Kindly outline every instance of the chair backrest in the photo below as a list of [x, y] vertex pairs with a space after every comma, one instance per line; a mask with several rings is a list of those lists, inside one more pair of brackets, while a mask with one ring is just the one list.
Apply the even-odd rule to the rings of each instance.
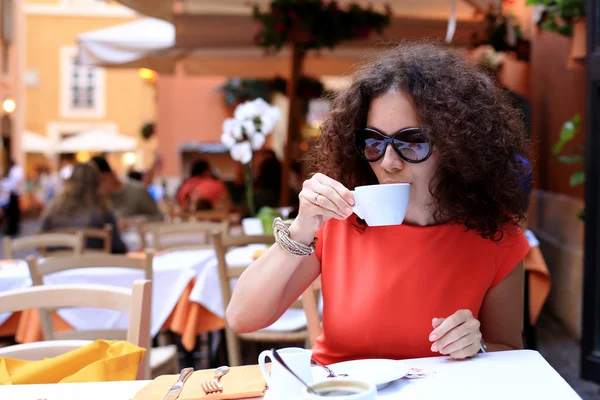
[[[237, 236], [222, 235], [213, 233], [212, 238], [218, 262], [219, 277], [223, 300], [225, 307], [229, 304], [232, 294], [230, 284], [230, 279], [239, 278], [248, 266], [240, 267], [230, 267], [227, 265], [226, 256], [228, 250], [233, 247], [240, 247], [255, 244], [265, 244], [269, 245], [274, 243], [275, 239], [273, 235], [259, 235]], [[302, 308], [301, 302], [296, 302], [291, 307]]]
[[169, 216], [172, 221], [177, 221], [200, 222], [204, 221], [209, 222], [221, 222], [229, 220], [231, 213], [228, 209], [214, 209], [212, 210], [204, 210], [184, 212], [175, 210], [170, 213]]
[[[86, 307], [108, 309], [129, 313], [129, 326], [126, 337], [127, 341], [140, 347], [150, 349], [150, 324], [152, 284], [147, 280], [137, 280], [131, 290], [109, 286], [76, 284], [37, 286], [21, 289], [0, 292], [0, 314], [23, 311], [28, 309]], [[138, 379], [143, 379], [146, 375], [148, 352], [146, 354], [145, 360], [141, 362], [138, 371]]]
[[301, 300], [304, 309], [307, 321], [307, 328], [309, 336], [310, 345], [314, 346], [316, 342], [316, 338], [321, 334], [322, 330], [321, 321], [319, 313], [318, 298], [319, 300], [321, 289], [321, 278], [320, 276], [303, 292]]
[[[145, 255], [138, 256], [95, 254], [90, 254], [68, 257], [36, 259], [35, 257], [27, 257], [27, 263], [34, 286], [43, 286], [43, 276], [62, 271], [85, 268], [102, 268], [111, 267], [135, 269], [144, 271], [146, 281], [152, 281], [153, 277], [152, 263], [153, 255], [152, 251], [146, 251]], [[123, 330], [96, 330], [56, 332], [52, 317], [53, 307], [48, 306], [39, 310], [41, 324], [45, 340], [70, 339], [86, 339], [91, 340], [100, 339], [122, 339], [127, 336], [127, 332]]]
[[15, 257], [15, 252], [29, 249], [34, 250], [38, 250], [44, 255], [52, 256], [58, 254], [47, 253], [47, 248], [52, 247], [67, 248], [72, 250], [68, 252], [60, 251], [60, 255], [73, 255], [81, 254], [84, 244], [82, 231], [74, 234], [64, 233], [44, 233], [28, 236], [21, 237], [14, 239], [7, 237], [4, 238], [4, 250], [5, 258], [12, 259]]
[[160, 251], [167, 250], [171, 251], [180, 250], [190, 250], [208, 248], [212, 248], [210, 242], [211, 234], [217, 232], [220, 234], [226, 234], [229, 229], [229, 221], [221, 222], [177, 222], [153, 224], [148, 225], [146, 229], [151, 232], [151, 236], [153, 241], [152, 245], [156, 251]]
[[[113, 229], [110, 224], [105, 224], [102, 229], [92, 228], [79, 228], [81, 229], [74, 228], [62, 229], [56, 232], [59, 233], [77, 233], [82, 232], [83, 236], [83, 253], [96, 253], [100, 252], [107, 253], [111, 253], [112, 247], [112, 233]], [[103, 246], [103, 250], [95, 249], [86, 249], [87, 239], [98, 239], [102, 240]]]

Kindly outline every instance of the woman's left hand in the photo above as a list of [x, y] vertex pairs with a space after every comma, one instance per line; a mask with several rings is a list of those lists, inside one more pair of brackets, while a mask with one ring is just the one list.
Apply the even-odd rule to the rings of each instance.
[[473, 315], [471, 311], [467, 309], [463, 309], [446, 318], [433, 318], [432, 323], [433, 330], [428, 338], [432, 343], [431, 350], [445, 355], [449, 355], [455, 359], [462, 359], [475, 356], [479, 352], [482, 335], [480, 331], [480, 323]]

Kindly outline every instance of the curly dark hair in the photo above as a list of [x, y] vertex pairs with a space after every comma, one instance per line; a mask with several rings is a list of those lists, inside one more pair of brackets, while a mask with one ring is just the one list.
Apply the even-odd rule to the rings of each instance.
[[429, 188], [433, 201], [434, 218], [439, 223], [445, 222], [461, 224], [469, 230], [475, 230], [484, 238], [500, 241], [506, 228], [518, 224], [525, 216], [526, 207], [522, 185], [532, 170], [529, 164], [530, 146], [519, 112], [512, 105], [504, 89], [495, 85], [485, 72], [466, 60], [464, 56], [442, 44], [429, 41], [403, 42], [358, 70], [348, 88], [334, 95], [330, 118], [322, 125], [322, 134], [316, 141], [307, 157], [310, 170], [323, 173], [352, 189], [361, 185], [378, 184], [377, 179], [367, 162], [360, 158], [354, 146], [354, 131], [365, 127], [370, 103], [375, 98], [391, 90], [397, 90], [410, 96], [420, 118], [422, 126], [428, 128], [432, 141], [439, 156], [439, 163]]

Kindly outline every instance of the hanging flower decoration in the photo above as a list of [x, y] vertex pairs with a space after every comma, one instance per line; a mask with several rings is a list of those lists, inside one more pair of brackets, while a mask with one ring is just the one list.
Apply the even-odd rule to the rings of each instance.
[[287, 43], [294, 42], [300, 45], [305, 50], [335, 47], [340, 41], [368, 38], [372, 32], [382, 33], [384, 28], [389, 25], [392, 13], [390, 5], [385, 5], [385, 12], [378, 12], [368, 7], [362, 7], [357, 4], [351, 4], [346, 7], [340, 7], [336, 1], [310, 0], [272, 0], [269, 10], [263, 12], [259, 6], [254, 5], [253, 18], [260, 23], [260, 29], [255, 37], [255, 41], [258, 46], [277, 52]]
[[246, 185], [246, 193], [249, 211], [253, 216], [255, 212], [253, 201], [253, 176], [251, 166], [254, 151], [261, 149], [266, 140], [266, 136], [272, 132], [276, 124], [281, 118], [281, 112], [279, 108], [271, 105], [260, 98], [240, 104], [236, 107], [233, 118], [229, 118], [224, 121], [222, 128], [221, 142], [229, 148], [231, 157], [244, 165]]

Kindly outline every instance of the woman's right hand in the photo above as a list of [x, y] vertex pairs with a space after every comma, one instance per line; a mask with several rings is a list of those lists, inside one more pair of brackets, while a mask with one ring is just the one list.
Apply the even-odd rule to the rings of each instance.
[[342, 220], [347, 219], [353, 212], [351, 206], [355, 205], [352, 193], [345, 186], [323, 174], [317, 173], [309, 179], [304, 181], [302, 190], [299, 195], [299, 214], [290, 228], [292, 234], [292, 238], [302, 243], [307, 241], [310, 242], [318, 230], [325, 221], [331, 218]]

